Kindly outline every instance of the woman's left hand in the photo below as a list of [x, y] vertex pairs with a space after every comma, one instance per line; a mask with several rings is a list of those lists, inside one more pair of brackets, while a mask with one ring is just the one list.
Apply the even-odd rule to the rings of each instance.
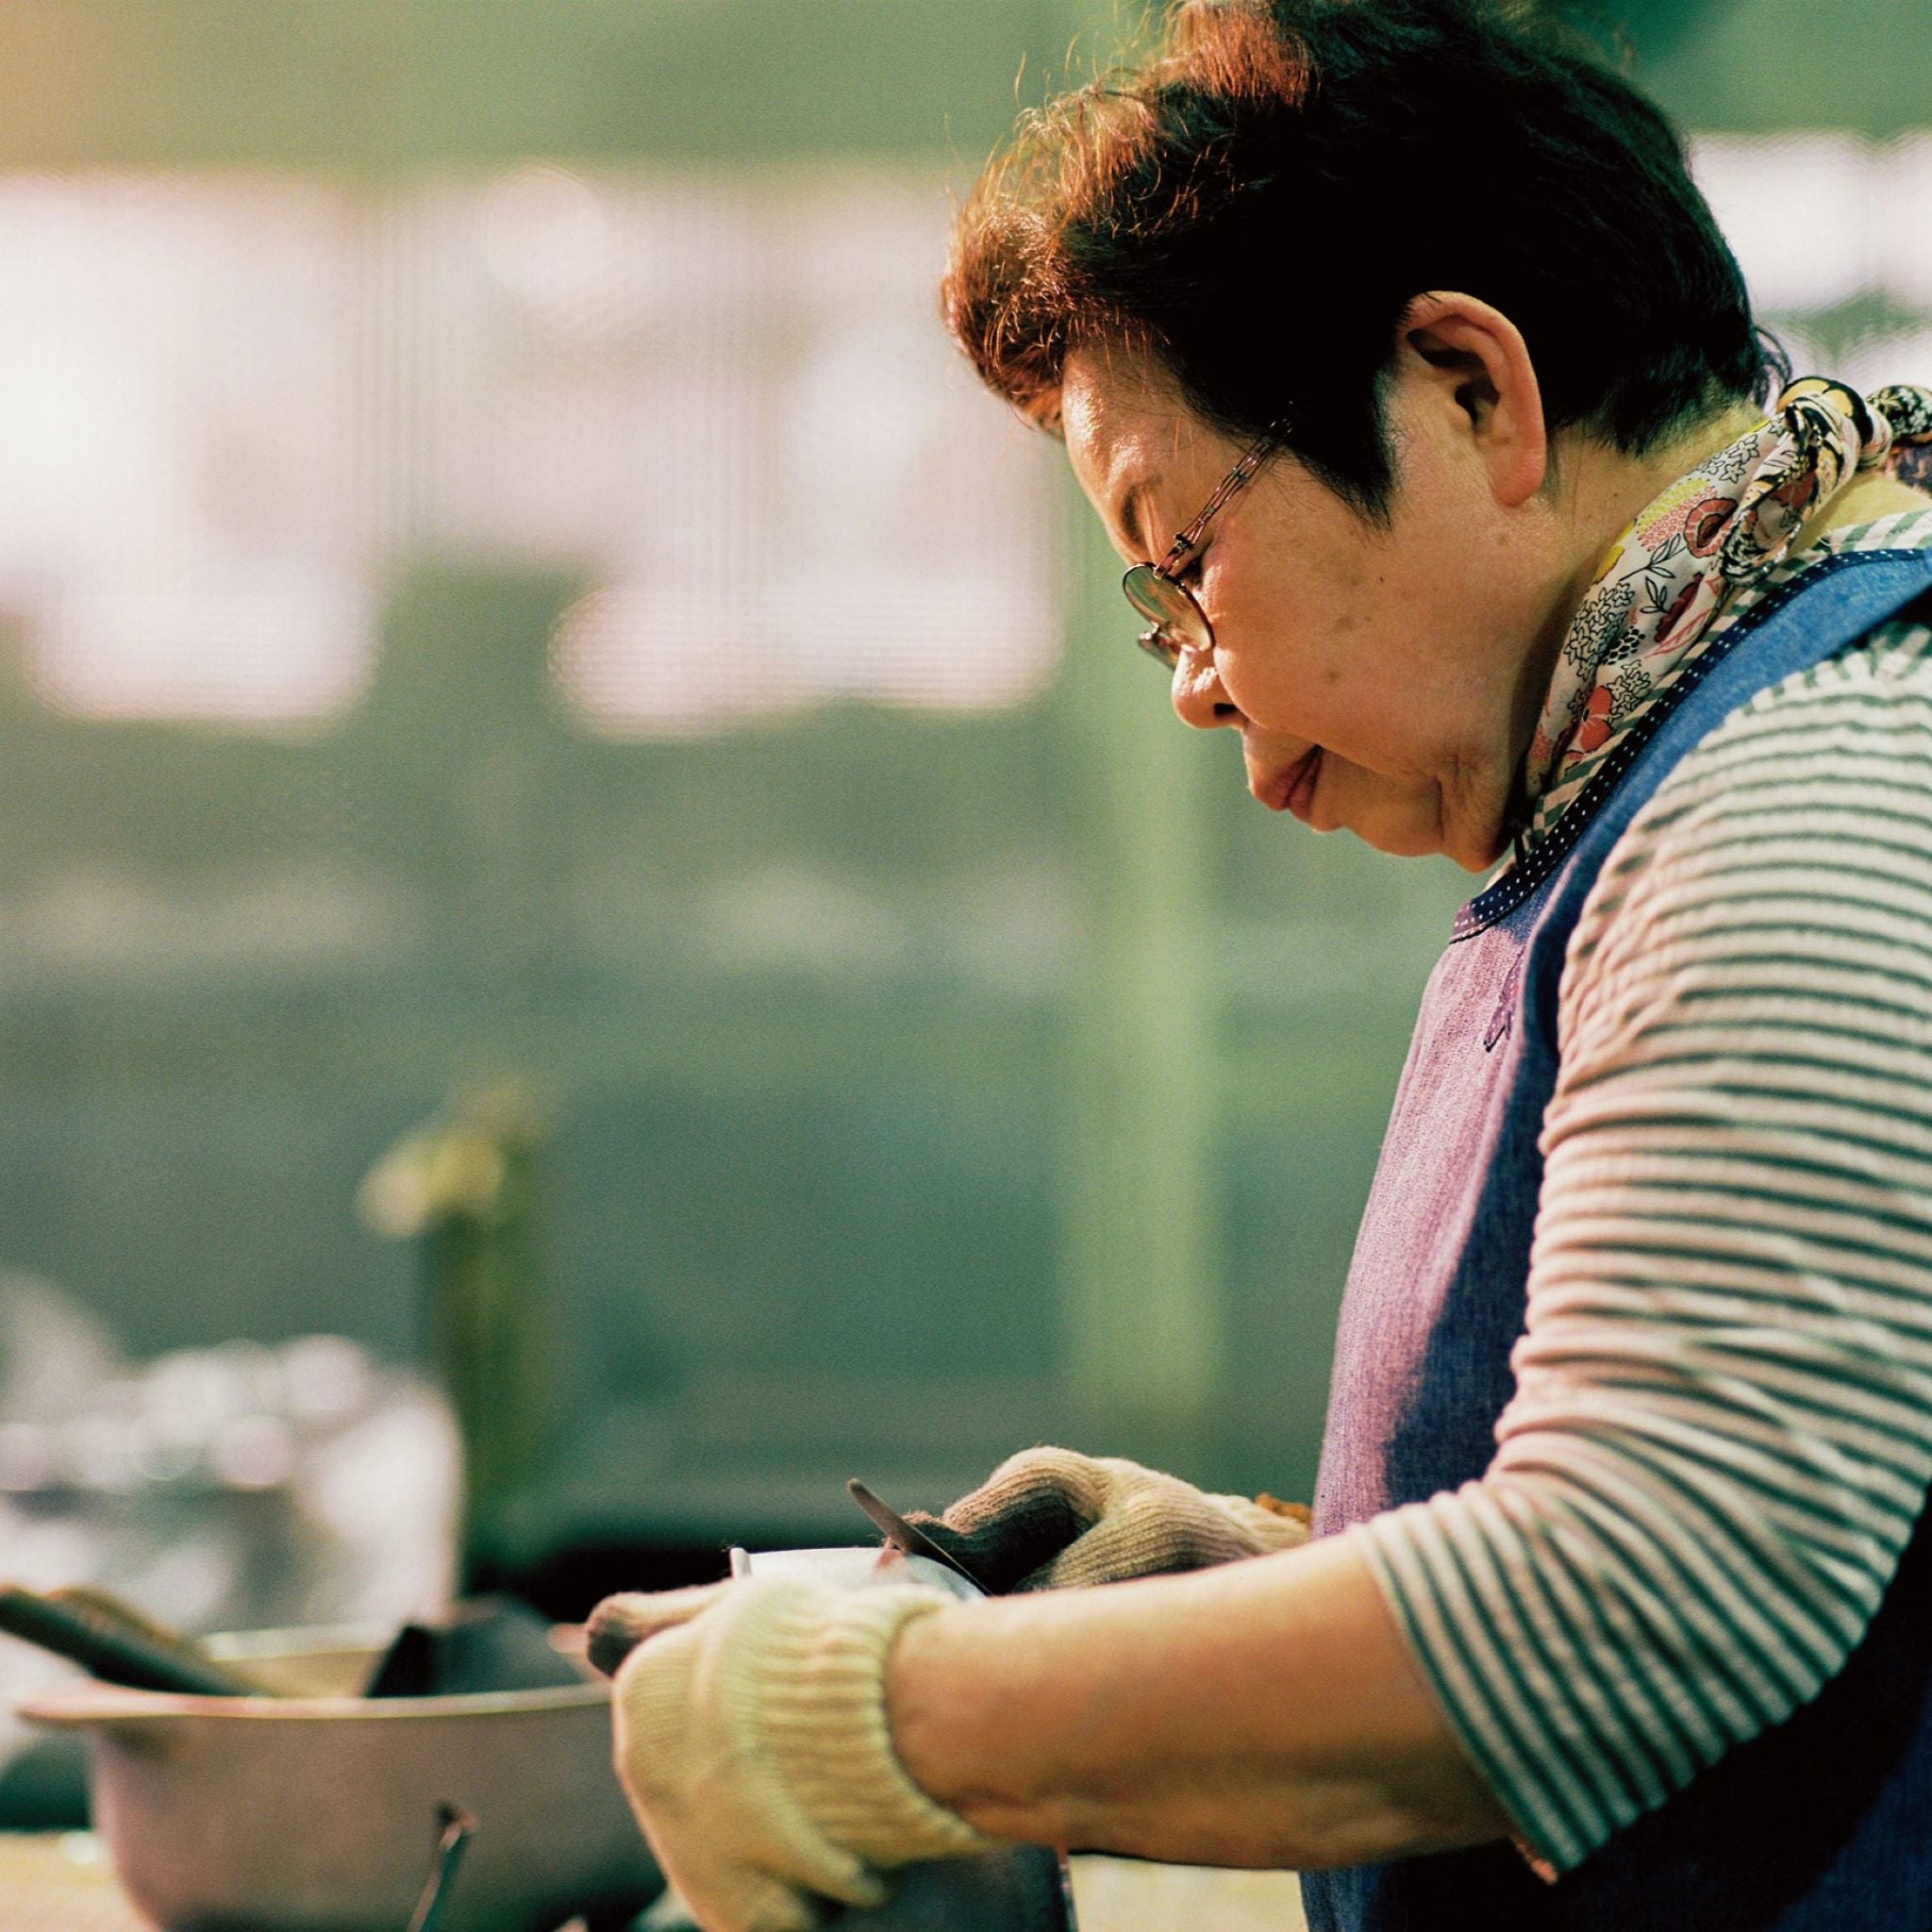
[[957, 1501], [940, 1518], [915, 1513], [908, 1519], [992, 1594], [1080, 1587], [1207, 1568], [1302, 1545], [1309, 1539], [1309, 1511], [1274, 1499], [1208, 1493], [1180, 1479], [1119, 1457], [1091, 1457], [1064, 1448], [1042, 1446], [1014, 1454], [978, 1489]]
[[913, 1785], [893, 1753], [885, 1714], [885, 1671], [894, 1640], [908, 1623], [950, 1604], [942, 1593], [909, 1585], [842, 1591], [808, 1578], [749, 1578], [692, 1591], [613, 1599], [592, 1617], [607, 1657], [622, 1633], [635, 1644], [617, 1670], [614, 1700], [617, 1768], [637, 1817], [663, 1871], [708, 1932], [808, 1932], [822, 1922], [814, 1897], [875, 1907], [889, 1892], [880, 1873], [898, 1864], [981, 1851], [992, 1842]]

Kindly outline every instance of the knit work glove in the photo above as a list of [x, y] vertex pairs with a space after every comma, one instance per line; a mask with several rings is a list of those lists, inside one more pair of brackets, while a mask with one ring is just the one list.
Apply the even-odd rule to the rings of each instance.
[[1180, 1480], [1121, 1458], [1091, 1458], [1061, 1448], [1041, 1447], [1017, 1454], [1000, 1466], [982, 1487], [951, 1505], [941, 1517], [908, 1516], [992, 1594], [1117, 1581], [1146, 1574], [1199, 1569], [1300, 1545], [1308, 1538], [1308, 1511], [1303, 1506], [1207, 1493]]
[[911, 1585], [843, 1591], [807, 1577], [746, 1578], [695, 1590], [611, 1599], [592, 1618], [593, 1655], [608, 1658], [628, 1638], [634, 1645], [617, 1671], [614, 1700], [616, 1762], [621, 1780], [658, 1864], [707, 1932], [808, 1932], [824, 1920], [814, 1898], [875, 1907], [890, 1895], [883, 1871], [904, 1863], [982, 1852], [993, 1842], [919, 1790], [894, 1757], [884, 1708], [884, 1672], [894, 1639], [906, 1624], [950, 1603], [943, 1593]]

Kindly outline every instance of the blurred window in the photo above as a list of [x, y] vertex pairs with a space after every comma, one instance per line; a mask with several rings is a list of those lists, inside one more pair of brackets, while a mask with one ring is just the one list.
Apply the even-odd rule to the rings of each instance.
[[532, 164], [496, 179], [447, 179], [380, 194], [275, 175], [7, 176], [0, 194], [0, 599], [24, 624], [33, 683], [53, 705], [87, 717], [203, 720], [269, 729], [326, 719], [353, 706], [371, 674], [384, 573], [409, 553], [468, 551], [580, 572], [585, 590], [556, 628], [551, 666], [572, 714], [589, 733], [632, 739], [688, 735], [841, 698], [973, 711], [1013, 706], [1042, 688], [1057, 662], [1056, 489], [1041, 440], [985, 402], [933, 314], [947, 205], [936, 183], [846, 171], [693, 180]]
[[1692, 142], [1693, 170], [1744, 272], [1757, 308], [1791, 352], [1796, 372], [1835, 375], [1867, 390], [1900, 380], [1932, 385], [1932, 134], [1919, 132], [1889, 142], [1840, 130], [1756, 136], [1703, 136]]

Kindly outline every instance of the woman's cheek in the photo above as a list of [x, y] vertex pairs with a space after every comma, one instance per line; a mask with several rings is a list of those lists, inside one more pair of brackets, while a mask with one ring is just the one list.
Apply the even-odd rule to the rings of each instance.
[[1283, 675], [1282, 668], [1263, 655], [1245, 649], [1239, 652], [1217, 651], [1216, 670], [1224, 691], [1244, 719], [1266, 731], [1297, 737], [1310, 737], [1314, 734], [1295, 721], [1299, 710], [1291, 681]]

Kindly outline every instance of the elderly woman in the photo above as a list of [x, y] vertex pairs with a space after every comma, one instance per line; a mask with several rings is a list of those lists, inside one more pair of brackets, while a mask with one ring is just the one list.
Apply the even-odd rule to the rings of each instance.
[[1347, 1285], [1311, 1541], [1293, 1513], [1060, 1450], [1022, 1455], [930, 1527], [1011, 1594], [963, 1606], [913, 1587], [848, 1593], [775, 1578], [613, 1604], [605, 1629], [645, 1638], [618, 1676], [619, 1757], [646, 1832], [708, 1928], [766, 1932], [815, 1924], [815, 1899], [877, 1900], [891, 1866], [1012, 1840], [1208, 1863], [1300, 1867], [1315, 1927], [1902, 1928], [1932, 1915], [1932, 1540], [1918, 1534], [1932, 1458], [1932, 502], [1890, 474], [1905, 446], [1932, 437], [1932, 394], [1773, 381], [1736, 268], [1656, 110], [1512, 9], [1471, 0], [1188, 0], [1151, 61], [1031, 116], [961, 217], [946, 294], [952, 327], [990, 385], [1055, 434], [1124, 559], [1143, 645], [1168, 668], [1181, 722], [1239, 734], [1253, 795], [1311, 826], [1496, 872], [1463, 909], [1427, 993]]

